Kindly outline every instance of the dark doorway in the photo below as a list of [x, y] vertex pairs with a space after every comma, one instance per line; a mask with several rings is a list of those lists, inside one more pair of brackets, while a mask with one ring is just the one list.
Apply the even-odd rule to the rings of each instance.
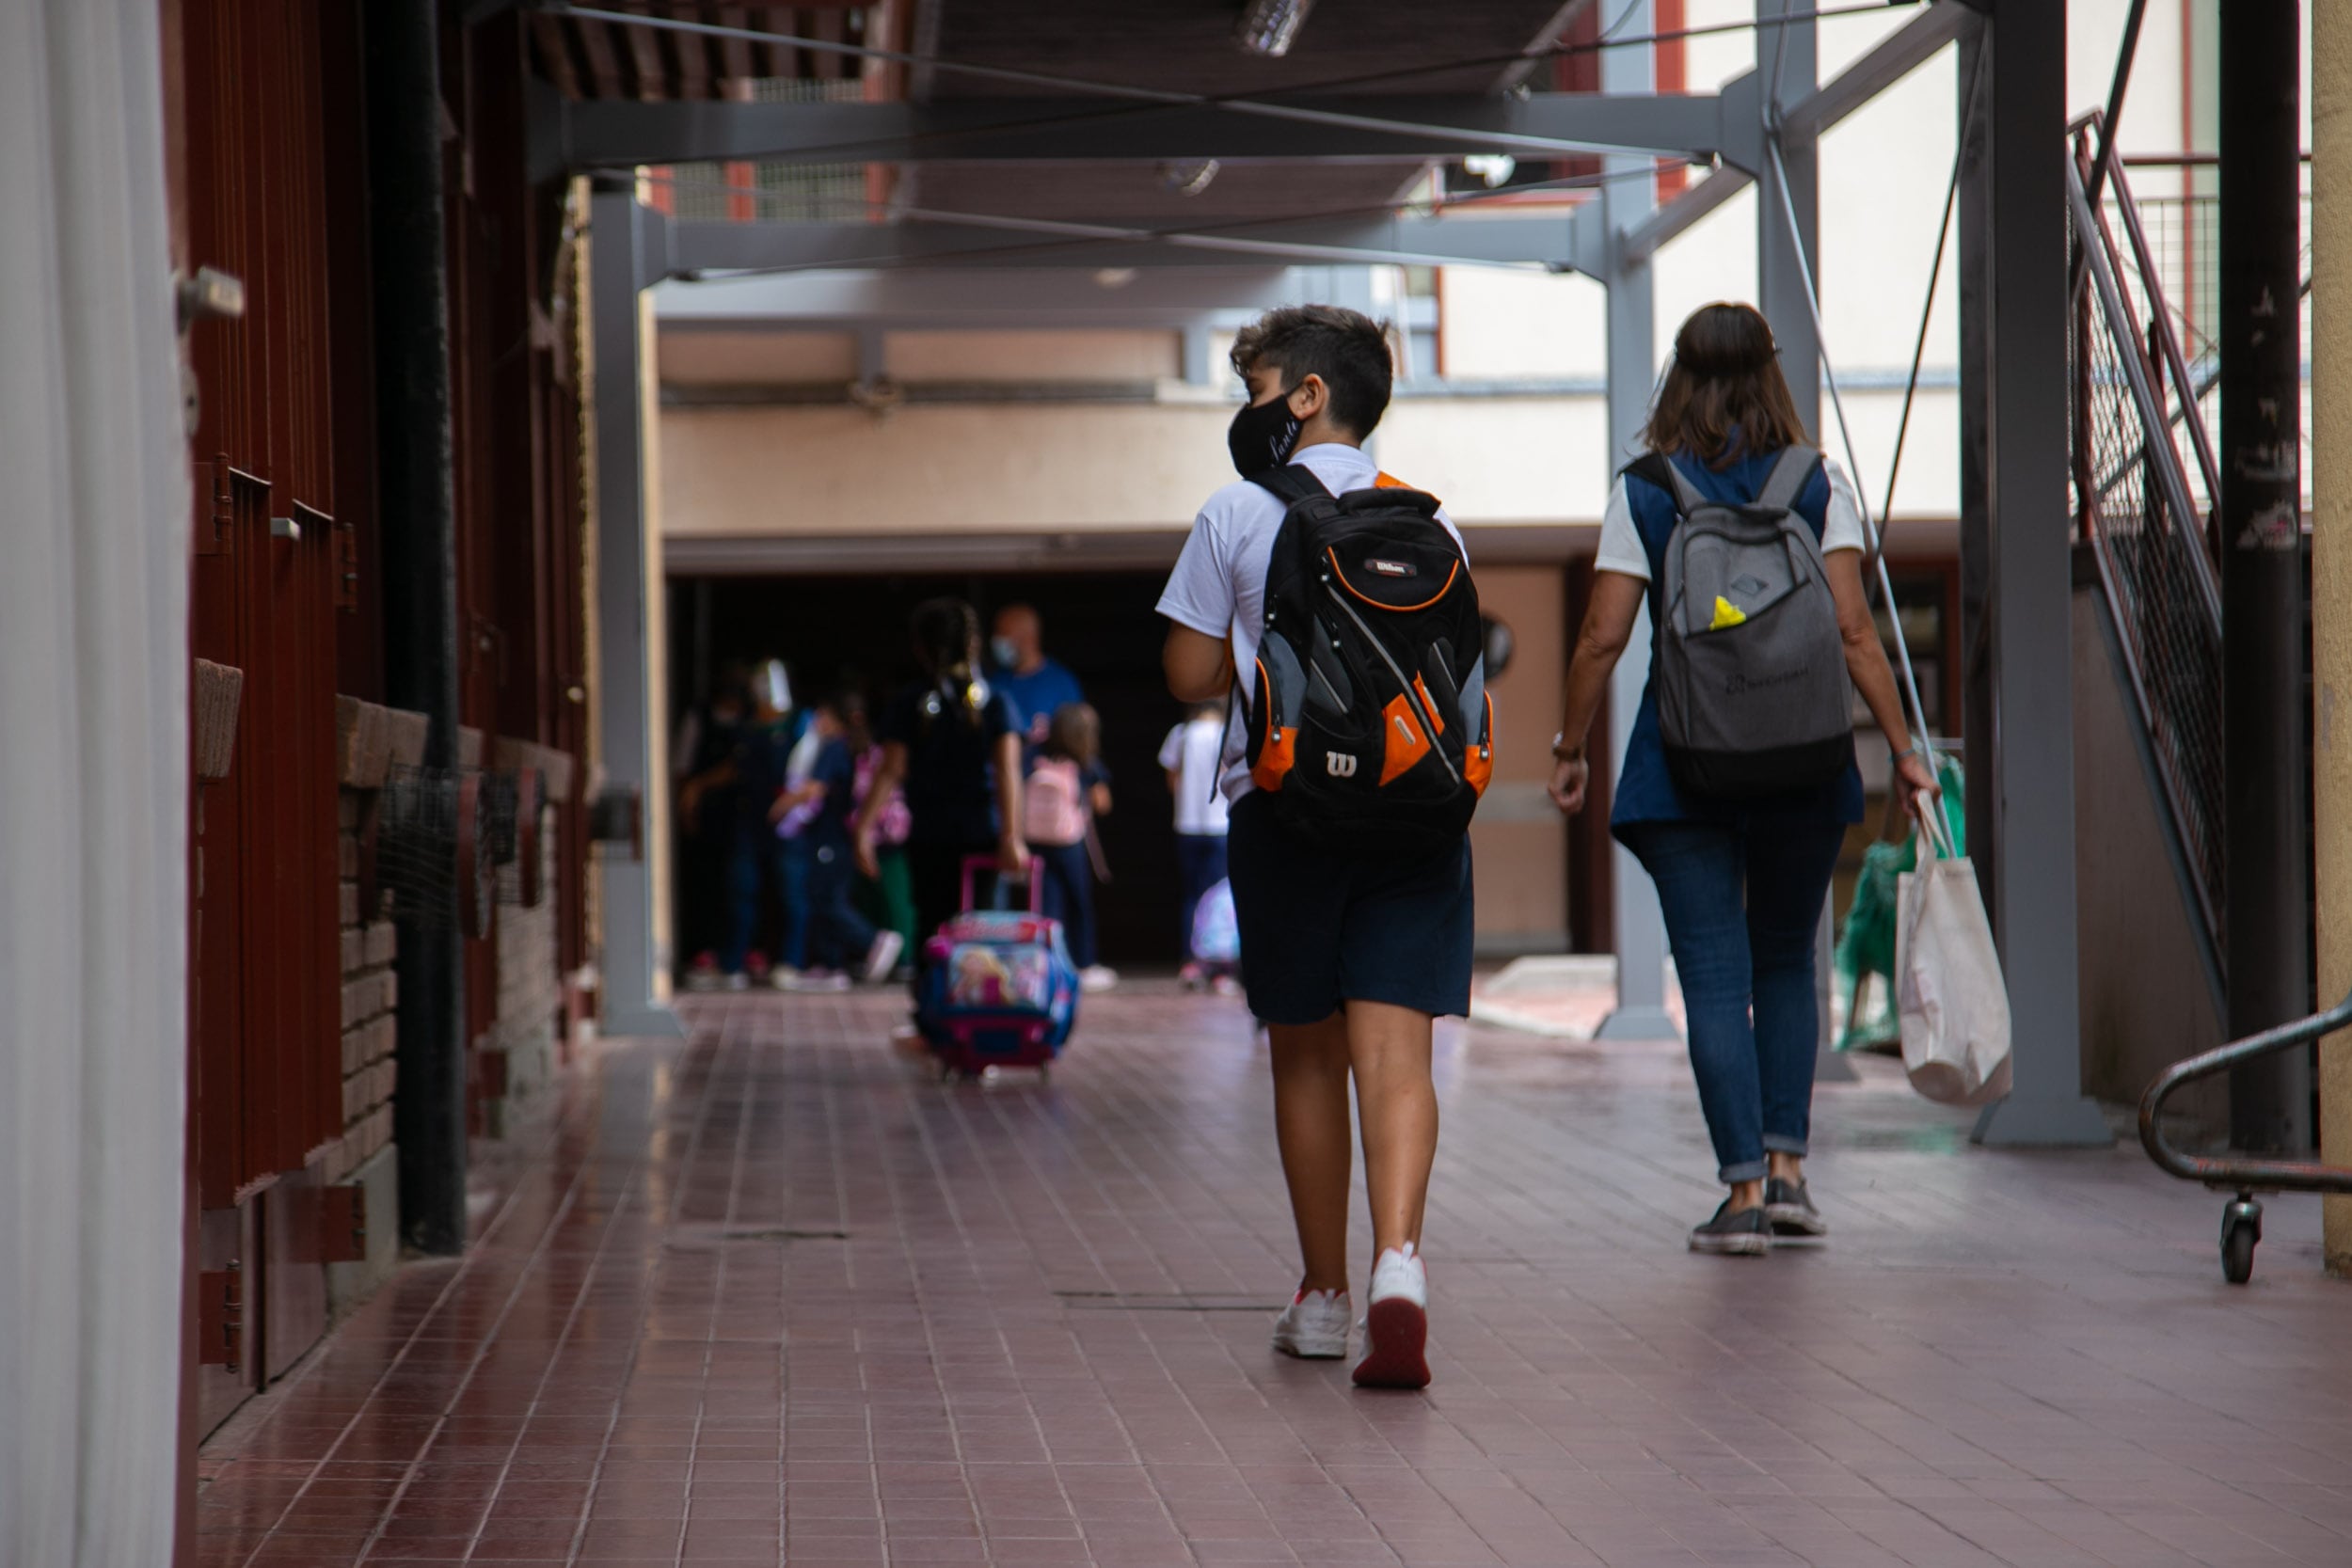
[[[1099, 827], [1113, 882], [1099, 891], [1099, 929], [1104, 961], [1129, 969], [1172, 968], [1182, 959], [1170, 798], [1156, 758], [1160, 743], [1184, 711], [1166, 692], [1159, 664], [1166, 625], [1153, 610], [1166, 573], [1154, 570], [1063, 574], [925, 574], [673, 579], [670, 586], [671, 712], [681, 715], [702, 699], [728, 661], [781, 657], [788, 665], [797, 691], [814, 693], [847, 685], [864, 690], [877, 708], [916, 673], [908, 643], [907, 616], [924, 599], [944, 594], [965, 596], [979, 609], [984, 623], [1006, 603], [1028, 603], [1041, 613], [1048, 654], [1073, 670], [1102, 717], [1105, 759], [1113, 773], [1115, 810]], [[676, 891], [681, 962], [692, 956], [686, 932], [696, 925], [686, 900], [704, 895], [682, 885]]]

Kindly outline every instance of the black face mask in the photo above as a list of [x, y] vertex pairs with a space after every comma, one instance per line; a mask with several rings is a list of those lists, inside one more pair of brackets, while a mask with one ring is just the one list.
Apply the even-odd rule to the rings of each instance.
[[1247, 405], [1237, 411], [1229, 428], [1229, 447], [1234, 468], [1246, 480], [1285, 465], [1295, 448], [1302, 425], [1288, 404], [1288, 396], [1293, 388], [1265, 404]]

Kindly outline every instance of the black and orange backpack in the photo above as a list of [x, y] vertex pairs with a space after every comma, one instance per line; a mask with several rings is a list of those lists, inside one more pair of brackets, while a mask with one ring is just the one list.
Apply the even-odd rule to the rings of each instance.
[[1465, 832], [1492, 772], [1492, 701], [1486, 689], [1483, 627], [1477, 593], [1462, 551], [1437, 515], [1438, 499], [1382, 476], [1376, 486], [1333, 496], [1309, 467], [1292, 464], [1256, 479], [1289, 508], [1272, 545], [1255, 671], [1242, 673], [1248, 686], [1248, 756], [1253, 780], [1295, 833], [1328, 847], [1369, 855], [1442, 849]]

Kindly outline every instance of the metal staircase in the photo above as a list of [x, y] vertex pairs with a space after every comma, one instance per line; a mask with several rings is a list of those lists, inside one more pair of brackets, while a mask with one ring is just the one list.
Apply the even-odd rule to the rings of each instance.
[[2099, 115], [2077, 121], [2068, 172], [2075, 291], [2071, 359], [2070, 472], [2074, 521], [2118, 634], [2126, 683], [2148, 740], [2160, 794], [2185, 863], [2190, 894], [2217, 971], [2226, 954], [2221, 613], [2214, 521], [2206, 504], [2220, 492], [2213, 447], [2200, 402], [2204, 388], [2191, 373], [2122, 161], [2111, 157], [2104, 182], [2091, 179]]

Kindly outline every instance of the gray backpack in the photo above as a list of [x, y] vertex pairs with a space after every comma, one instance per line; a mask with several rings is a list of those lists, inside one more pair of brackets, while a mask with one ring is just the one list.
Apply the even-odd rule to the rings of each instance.
[[1836, 610], [1818, 538], [1811, 525], [1790, 509], [1820, 458], [1811, 448], [1784, 449], [1756, 500], [1731, 505], [1704, 498], [1670, 460], [1645, 461], [1630, 470], [1656, 483], [1661, 467], [1679, 518], [1667, 543], [1653, 674], [1661, 736], [1670, 771], [1680, 788], [1708, 797], [1740, 799], [1781, 794], [1824, 784], [1841, 774], [1852, 759], [1852, 692]]

